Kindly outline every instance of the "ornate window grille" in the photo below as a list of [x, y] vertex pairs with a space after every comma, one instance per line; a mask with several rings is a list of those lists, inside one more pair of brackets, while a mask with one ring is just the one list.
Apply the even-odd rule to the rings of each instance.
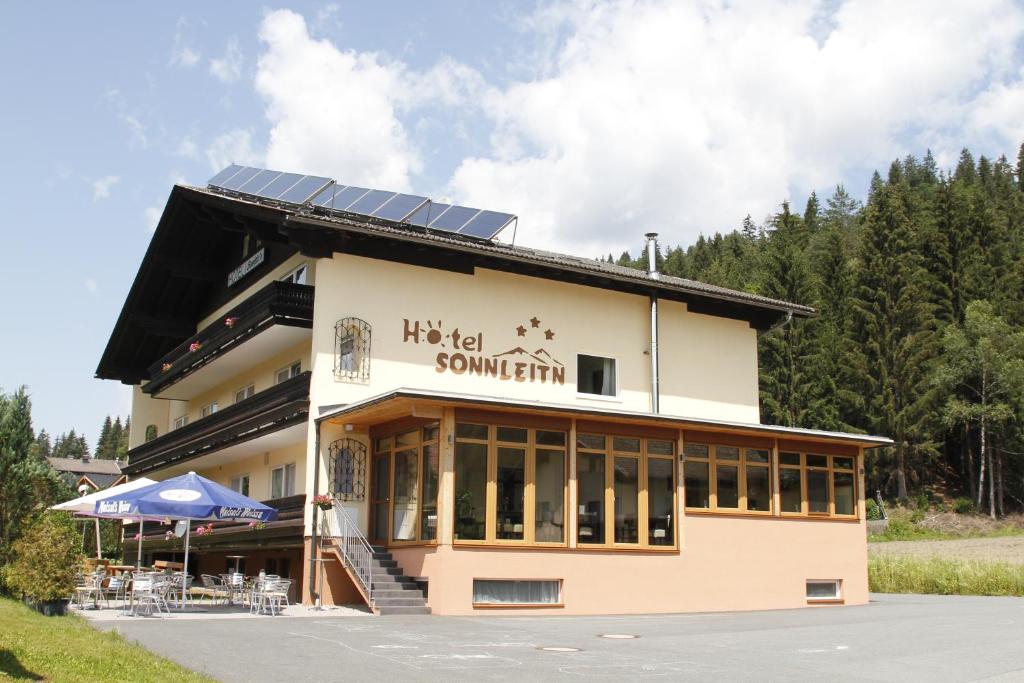
[[338, 380], [353, 382], [368, 382], [370, 377], [370, 360], [371, 326], [366, 322], [356, 317], [350, 317], [337, 321], [335, 328], [336, 335], [334, 372]]
[[344, 438], [332, 442], [329, 446], [327, 459], [330, 493], [334, 497], [344, 501], [361, 501], [365, 499], [365, 478], [367, 450], [364, 444], [354, 439]]

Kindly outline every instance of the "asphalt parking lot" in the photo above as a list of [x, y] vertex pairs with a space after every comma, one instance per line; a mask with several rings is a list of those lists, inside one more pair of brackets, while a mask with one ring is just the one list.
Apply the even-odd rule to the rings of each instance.
[[1024, 598], [875, 595], [868, 606], [766, 612], [614, 617], [564, 617], [548, 614], [531, 617], [379, 617], [269, 618], [258, 620], [161, 621], [157, 619], [95, 624], [99, 628], [116, 629], [155, 652], [223, 681], [368, 681], [372, 680], [457, 681], [592, 679], [608, 680], [823, 681], [1019, 681], [1024, 680]]

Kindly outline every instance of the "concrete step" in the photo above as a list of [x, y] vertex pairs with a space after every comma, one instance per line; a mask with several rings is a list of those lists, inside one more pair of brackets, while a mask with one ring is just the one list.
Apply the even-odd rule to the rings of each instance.
[[375, 587], [373, 591], [374, 600], [378, 597], [384, 598], [409, 597], [423, 597], [422, 592], [417, 588], [391, 588], [396, 584], [384, 584], [384, 587], [379, 588]]
[[390, 559], [378, 559], [374, 558], [372, 562], [375, 568], [394, 568], [398, 566], [396, 560]]
[[391, 607], [418, 606], [425, 606], [426, 602], [424, 598], [420, 597], [392, 598], [379, 598], [374, 595], [374, 605], [376, 608]]
[[393, 583], [391, 582], [403, 583], [412, 582], [411, 578], [402, 574], [400, 568], [393, 571], [374, 571], [372, 575], [373, 582]]
[[401, 589], [414, 590], [419, 590], [419, 586], [413, 581], [393, 582], [379, 581], [375, 579], [372, 584], [373, 593], [377, 593], [380, 590], [397, 590]]
[[378, 614], [382, 616], [393, 615], [429, 615], [431, 612], [429, 607], [423, 606], [395, 606], [391, 607], [382, 607], [377, 610]]

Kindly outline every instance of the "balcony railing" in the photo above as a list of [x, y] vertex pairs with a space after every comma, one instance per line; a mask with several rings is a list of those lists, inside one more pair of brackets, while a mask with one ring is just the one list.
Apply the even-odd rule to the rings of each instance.
[[314, 291], [312, 286], [275, 281], [260, 290], [195, 335], [182, 342], [148, 368], [149, 382], [143, 385], [142, 392], [155, 394], [175, 383], [255, 335], [275, 324], [312, 328]]
[[237, 403], [136, 447], [128, 451], [128, 463], [121, 471], [127, 474], [136, 475], [202, 456], [235, 444], [244, 442], [308, 420], [310, 372], [305, 372]]

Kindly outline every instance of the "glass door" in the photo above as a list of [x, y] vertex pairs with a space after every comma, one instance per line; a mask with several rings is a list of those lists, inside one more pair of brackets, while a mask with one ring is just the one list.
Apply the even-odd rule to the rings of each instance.
[[388, 534], [388, 515], [390, 495], [390, 452], [386, 451], [382, 453], [376, 453], [373, 458], [370, 504], [370, 540], [375, 543], [383, 545], [387, 544]]

